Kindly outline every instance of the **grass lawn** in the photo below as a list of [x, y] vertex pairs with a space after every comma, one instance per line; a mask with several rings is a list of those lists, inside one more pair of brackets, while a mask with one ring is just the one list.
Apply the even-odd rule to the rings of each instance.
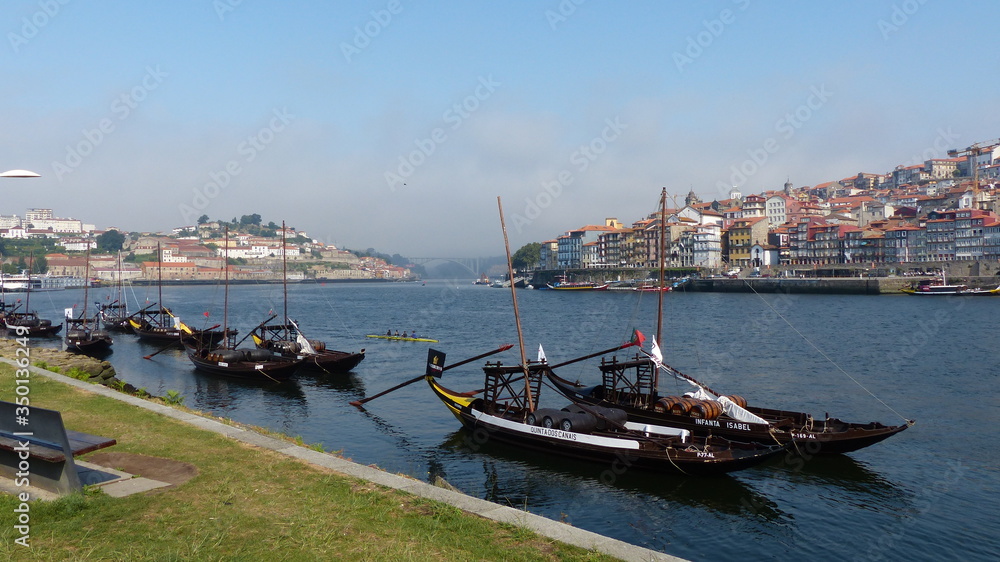
[[[117, 499], [92, 491], [51, 502], [33, 501], [30, 513], [30, 550], [14, 543], [15, 497], [0, 493], [0, 560], [334, 560], [612, 560], [605, 556], [563, 544], [516, 527], [492, 522], [445, 505], [313, 467], [275, 452], [254, 448], [166, 417], [37, 376], [31, 376], [31, 405], [60, 410], [67, 428], [117, 439], [118, 444], [105, 451], [137, 453], [195, 464], [200, 474], [179, 487]], [[13, 367], [0, 363], [0, 399], [13, 400]]]

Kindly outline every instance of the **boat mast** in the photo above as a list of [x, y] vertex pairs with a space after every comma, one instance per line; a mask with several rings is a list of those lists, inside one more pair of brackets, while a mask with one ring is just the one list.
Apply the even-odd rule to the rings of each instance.
[[89, 269], [90, 247], [88, 240], [85, 261], [84, 294], [84, 302], [82, 314], [84, 331], [87, 329], [87, 305], [89, 297]]
[[287, 256], [286, 251], [286, 243], [285, 222], [283, 219], [282, 226], [282, 235], [281, 239], [282, 243], [282, 267], [283, 289], [283, 323], [285, 327], [285, 340], [288, 341], [290, 337], [289, 324], [289, 320], [287, 312], [287, 279], [286, 262]]
[[[662, 350], [662, 335], [663, 299], [665, 272], [665, 252], [666, 224], [665, 220], [666, 214], [666, 188], [663, 187], [661, 193], [660, 225], [659, 256], [659, 278], [657, 294], [658, 294], [657, 317], [657, 330], [655, 336], [656, 346]], [[657, 364], [654, 368], [652, 395], [655, 396], [658, 392], [659, 367]]]
[[511, 281], [511, 292], [521, 360], [521, 365], [524, 373], [525, 387], [528, 411], [535, 411], [534, 402], [531, 390], [528, 364], [524, 344], [522, 330], [520, 323], [518, 306], [513, 278], [513, 271], [511, 255], [507, 232], [505, 224], [501, 199], [498, 195], [498, 205], [505, 246], [509, 277]]
[[229, 277], [228, 254], [228, 227], [226, 225], [224, 237], [224, 290], [224, 308], [223, 331], [223, 337], [226, 341], [228, 349], [228, 341], [229, 337], [228, 330], [228, 287]]
[[157, 245], [157, 254], [158, 262], [157, 260], [158, 280], [158, 295], [159, 317], [159, 322], [161, 327], [165, 327], [164, 316], [164, 307], [162, 299], [162, 253], [161, 244], [158, 240]]

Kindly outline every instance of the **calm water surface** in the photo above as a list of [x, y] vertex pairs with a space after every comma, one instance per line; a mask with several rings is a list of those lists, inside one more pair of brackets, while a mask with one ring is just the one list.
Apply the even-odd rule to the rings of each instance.
[[[882, 443], [850, 455], [809, 459], [784, 458], [724, 478], [702, 479], [628, 471], [618, 475], [607, 466], [564, 461], [494, 443], [476, 445], [422, 382], [369, 403], [364, 413], [348, 404], [422, 373], [429, 345], [446, 352], [450, 364], [517, 340], [509, 292], [460, 281], [420, 284], [290, 285], [289, 312], [310, 336], [340, 350], [367, 349], [367, 359], [348, 375], [305, 375], [280, 385], [249, 384], [197, 373], [180, 351], [161, 353], [151, 361], [141, 357], [158, 349], [118, 335], [111, 360], [122, 378], [157, 395], [177, 389], [190, 407], [302, 437], [357, 461], [426, 480], [438, 474], [466, 493], [556, 519], [629, 542], [690, 559], [993, 560], [1000, 556], [1000, 519], [993, 505], [1000, 496], [999, 441], [994, 426], [1000, 423], [995, 322], [1000, 299], [674, 293], [666, 296], [663, 352], [668, 363], [723, 392], [742, 394], [753, 404], [833, 415], [846, 420], [899, 423], [903, 416], [918, 420], [916, 426]], [[655, 297], [611, 292], [569, 294], [546, 291], [518, 291], [529, 357], [541, 342], [551, 363], [625, 342], [634, 326], [651, 338], [655, 328]], [[221, 287], [164, 287], [164, 301], [192, 325], [222, 323]], [[245, 333], [272, 311], [281, 312], [281, 286], [232, 286], [230, 323]], [[32, 294], [32, 308], [59, 319], [64, 308], [82, 300], [82, 290]], [[481, 388], [483, 371], [471, 364], [446, 373], [444, 383], [457, 391]], [[383, 341], [363, 337], [388, 330], [412, 331], [440, 340], [439, 344]], [[561, 370], [563, 377], [598, 382], [598, 373], [592, 361]], [[560, 407], [565, 404], [550, 390], [542, 390], [541, 405]], [[133, 300], [156, 301], [155, 289], [136, 288]], [[496, 357], [508, 363], [518, 362], [517, 347]], [[91, 292], [91, 301], [104, 299], [104, 291]], [[660, 389], [674, 393], [674, 382], [665, 382]]]

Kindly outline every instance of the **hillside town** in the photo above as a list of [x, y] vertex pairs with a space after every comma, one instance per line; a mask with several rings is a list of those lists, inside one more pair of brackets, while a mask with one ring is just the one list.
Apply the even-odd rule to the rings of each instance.
[[914, 264], [971, 260], [1000, 262], [1000, 138], [959, 150], [948, 151], [948, 158], [931, 158], [918, 165], [899, 166], [888, 174], [862, 173], [812, 186], [795, 187], [790, 180], [780, 189], [744, 195], [735, 187], [724, 200], [703, 201], [691, 190], [680, 205], [673, 197], [661, 221], [659, 210], [627, 225], [615, 218], [606, 218], [602, 224], [585, 225], [541, 244], [538, 269], [647, 268], [657, 267], [661, 225], [665, 228], [665, 264], [672, 268], [755, 268], [792, 265], [881, 264]]
[[[0, 215], [0, 243], [6, 247], [18, 244], [40, 243], [57, 251], [44, 253], [44, 272], [50, 276], [81, 279], [88, 276], [99, 281], [217, 281], [223, 278], [228, 259], [230, 280], [281, 280], [284, 259], [287, 279], [291, 281], [310, 279], [335, 281], [404, 280], [412, 277], [412, 272], [407, 268], [389, 264], [385, 259], [361, 255], [308, 237], [307, 233], [272, 223], [261, 226], [258, 214], [246, 224], [259, 234], [235, 231], [225, 235], [225, 224], [207, 219], [196, 225], [175, 228], [169, 233], [128, 233], [112, 228], [102, 230], [74, 218], [55, 217], [52, 209], [30, 209], [23, 215]], [[119, 233], [121, 252], [98, 252], [101, 235]], [[5, 252], [1, 259], [5, 272], [14, 273], [25, 267], [25, 256], [12, 256]]]

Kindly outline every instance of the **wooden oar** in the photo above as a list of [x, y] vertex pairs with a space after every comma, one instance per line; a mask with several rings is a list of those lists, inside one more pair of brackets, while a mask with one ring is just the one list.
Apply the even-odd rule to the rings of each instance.
[[559, 363], [554, 365], [550, 365], [549, 368], [554, 370], [554, 369], [574, 363], [603, 355], [615, 351], [636, 345], [635, 343], [629, 342], [624, 344], [601, 351]]
[[[352, 401], [349, 404], [363, 410], [363, 404], [370, 401], [404, 387], [424, 379], [426, 375], [420, 375], [370, 397], [357, 401]], [[443, 367], [442, 372], [507, 350], [514, 346], [511, 344], [506, 344], [494, 350], [465, 360]]]
[[176, 342], [172, 342], [165, 347], [151, 354], [145, 356], [142, 358], [149, 360], [156, 355], [165, 351], [172, 348], [176, 347], [177, 344], [180, 343], [180, 337]]

